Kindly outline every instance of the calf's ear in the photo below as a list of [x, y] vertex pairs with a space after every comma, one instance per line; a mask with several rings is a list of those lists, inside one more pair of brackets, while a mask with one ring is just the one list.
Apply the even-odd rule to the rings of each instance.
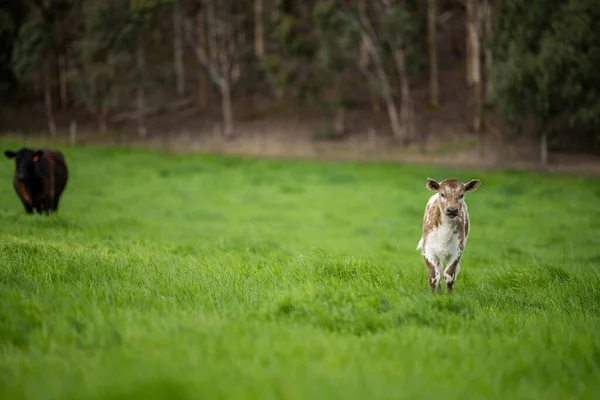
[[39, 150], [34, 153], [33, 160], [35, 162], [39, 161], [43, 156], [44, 153], [43, 150]]
[[465, 192], [472, 192], [478, 189], [481, 183], [482, 182], [478, 179], [474, 179], [472, 180], [471, 180], [465, 184]]
[[427, 177], [427, 182], [426, 187], [427, 189], [433, 192], [437, 192], [440, 188], [440, 184], [436, 181], [434, 179], [428, 178]]
[[12, 151], [8, 150], [7, 149], [4, 153], [7, 158], [11, 159], [15, 157], [16, 155], [16, 153]]

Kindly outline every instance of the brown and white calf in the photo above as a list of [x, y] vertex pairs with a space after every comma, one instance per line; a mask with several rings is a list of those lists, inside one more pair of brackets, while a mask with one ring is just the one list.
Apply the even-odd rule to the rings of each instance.
[[477, 178], [463, 184], [460, 180], [453, 178], [446, 179], [439, 183], [428, 177], [426, 187], [435, 194], [431, 196], [426, 206], [423, 222], [422, 236], [417, 246], [423, 256], [428, 273], [428, 278], [431, 291], [435, 295], [439, 288], [443, 271], [448, 293], [451, 293], [460, 270], [460, 261], [465, 248], [470, 227], [469, 215], [464, 197], [466, 192], [471, 192], [477, 190], [481, 183]]

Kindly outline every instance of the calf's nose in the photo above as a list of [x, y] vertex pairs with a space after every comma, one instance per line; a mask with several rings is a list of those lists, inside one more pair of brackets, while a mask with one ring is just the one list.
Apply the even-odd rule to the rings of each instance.
[[456, 214], [458, 212], [458, 208], [456, 207], [448, 207], [447, 209], [447, 213], [452, 214]]
[[20, 182], [21, 181], [25, 180], [25, 174], [21, 172], [18, 172], [17, 174], [17, 178]]

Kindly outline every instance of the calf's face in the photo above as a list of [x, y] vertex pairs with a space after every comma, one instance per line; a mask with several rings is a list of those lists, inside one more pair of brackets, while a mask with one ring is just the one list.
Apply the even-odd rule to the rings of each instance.
[[9, 150], [5, 150], [5, 156], [10, 159], [15, 159], [16, 169], [16, 178], [21, 182], [23, 182], [35, 175], [38, 169], [39, 162], [43, 155], [43, 150], [37, 150], [37, 151], [26, 148], [21, 148], [16, 152]]
[[480, 180], [474, 179], [464, 184], [460, 180], [453, 178], [448, 178], [439, 183], [428, 177], [426, 186], [428, 190], [438, 193], [439, 196], [438, 201], [441, 213], [452, 219], [459, 215], [464, 203], [464, 197], [465, 193], [475, 191], [480, 185]]

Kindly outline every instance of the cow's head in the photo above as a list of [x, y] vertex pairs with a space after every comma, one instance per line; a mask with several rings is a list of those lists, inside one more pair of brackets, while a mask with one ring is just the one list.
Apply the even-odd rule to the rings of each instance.
[[437, 192], [439, 199], [438, 203], [442, 214], [452, 219], [459, 215], [463, 205], [465, 192], [471, 192], [477, 190], [481, 183], [479, 179], [474, 179], [464, 184], [459, 180], [454, 178], [448, 178], [439, 183], [433, 179], [427, 178], [427, 182], [426, 186], [430, 191]]
[[10, 159], [15, 159], [16, 169], [16, 179], [23, 182], [29, 178], [35, 176], [39, 168], [39, 162], [43, 156], [43, 150], [34, 150], [27, 148], [21, 148], [16, 152], [9, 150], [4, 151], [5, 156]]

